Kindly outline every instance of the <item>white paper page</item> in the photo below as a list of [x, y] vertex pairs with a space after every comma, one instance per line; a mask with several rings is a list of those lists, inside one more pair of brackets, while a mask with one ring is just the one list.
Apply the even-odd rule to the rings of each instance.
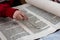
[[[31, 5], [33, 5], [48, 12], [51, 12], [49, 14], [47, 14], [47, 17], [45, 17], [46, 16], [46, 12], [44, 18], [51, 22], [52, 24], [54, 24], [56, 29], [60, 29], [60, 4], [56, 2], [54, 2], [50, 0], [26, 0], [27, 3], [31, 4]], [[43, 16], [39, 14], [40, 16]], [[51, 15], [51, 14], [54, 14], [54, 15]], [[50, 16], [48, 17], [48, 16]], [[48, 18], [47, 17], [48, 17]], [[49, 17], [50, 17], [50, 18]]]
[[[56, 29], [53, 27], [53, 24], [49, 22], [43, 18], [42, 18], [39, 16], [37, 14], [33, 12], [33, 10], [32, 11], [30, 10], [31, 8], [29, 10], [28, 7], [32, 7], [32, 6], [30, 6], [30, 5], [26, 4], [25, 5], [19, 6], [18, 7], [15, 7], [21, 10], [22, 9], [23, 12], [25, 12], [25, 13], [29, 17], [29, 20], [32, 20], [30, 18], [32, 18], [34, 20], [30, 21], [30, 22], [26, 21], [25, 22], [24, 21], [22, 22], [24, 26], [25, 25], [25, 27], [24, 27], [25, 29], [29, 29], [30, 31], [29, 32], [31, 31], [33, 34], [30, 35], [28, 36], [23, 37], [16, 40], [21, 40], [22, 39], [23, 40], [24, 39], [24, 40], [30, 40], [30, 39], [32, 40], [32, 39], [39, 38], [45, 36], [56, 31]], [[32, 25], [32, 23], [34, 23], [34, 21], [36, 22], [35, 20], [38, 20], [37, 23], [40, 21], [40, 23], [41, 23], [39, 27], [38, 26], [34, 27], [35, 25], [33, 24], [33, 26], [31, 26]], [[46, 28], [46, 30], [44, 29], [44, 27], [48, 27], [48, 28]], [[39, 29], [40, 27], [42, 27], [42, 30], [41, 29]], [[44, 25], [41, 25], [41, 24], [44, 24]], [[33, 7], [32, 9], [34, 9]], [[38, 10], [36, 12], [38, 12]], [[28, 31], [28, 30], [25, 30]], [[32, 16], [32, 15], [34, 15]], [[36, 17], [38, 17], [36, 18]], [[31, 23], [31, 22], [33, 22]], [[45, 25], [45, 24], [47, 24]], [[39, 20], [40, 19], [40, 20]], [[37, 25], [37, 24], [36, 25]], [[48, 33], [47, 32], [48, 32]]]
[[25, 29], [21, 27], [20, 24], [15, 21], [11, 20], [9, 22], [9, 19], [3, 18], [1, 19], [0, 20], [1, 22], [0, 23], [3, 23], [1, 24], [0, 25], [0, 40], [15, 40], [22, 37], [29, 35], [31, 34], [29, 33], [25, 30], [23, 30]]
[[56, 15], [60, 17], [60, 4], [57, 3], [50, 0], [26, 0], [26, 2], [35, 6], [44, 10]]

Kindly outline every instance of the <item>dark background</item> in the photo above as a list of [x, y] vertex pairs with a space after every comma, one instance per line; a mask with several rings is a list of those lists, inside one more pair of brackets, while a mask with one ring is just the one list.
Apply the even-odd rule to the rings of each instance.
[[25, 0], [14, 0], [13, 4], [12, 5], [12, 6], [16, 6], [21, 5], [25, 3]]
[[14, 0], [14, 3], [13, 1], [12, 6], [14, 6], [21, 5], [21, 4], [20, 0]]

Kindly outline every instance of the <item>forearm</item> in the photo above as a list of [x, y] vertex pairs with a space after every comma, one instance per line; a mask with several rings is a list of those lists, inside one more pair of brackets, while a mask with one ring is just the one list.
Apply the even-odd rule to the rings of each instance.
[[3, 15], [7, 7], [11, 7], [10, 6], [9, 4], [0, 4], [0, 16], [4, 16]]
[[10, 7], [6, 9], [5, 12], [5, 17], [9, 17], [13, 18], [13, 16], [14, 12], [18, 9], [15, 9], [11, 7]]
[[13, 8], [9, 5], [11, 4], [6, 3], [4, 4], [0, 4], [0, 16], [3, 17], [11, 17], [12, 19], [13, 13], [14, 13], [16, 9]]

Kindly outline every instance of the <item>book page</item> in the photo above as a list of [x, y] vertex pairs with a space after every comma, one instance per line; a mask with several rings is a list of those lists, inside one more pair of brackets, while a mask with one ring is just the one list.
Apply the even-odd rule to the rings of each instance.
[[26, 2], [39, 8], [51, 13], [56, 15], [60, 17], [60, 4], [56, 2], [54, 2], [51, 0], [26, 0]]
[[60, 17], [57, 16], [53, 14], [51, 14], [48, 12], [38, 8], [33, 6], [30, 6], [26, 8], [29, 9], [31, 11], [32, 11], [37, 15], [38, 15], [42, 17], [53, 24], [54, 25], [58, 24], [60, 21]]
[[[25, 21], [20, 21], [25, 27], [24, 28], [29, 30], [26, 30], [26, 31], [30, 30], [29, 32], [31, 32], [32, 34], [29, 36], [29, 38], [27, 38], [28, 36], [23, 37], [22, 39], [26, 40], [25, 39], [28, 40], [28, 39], [35, 39], [35, 38], [43, 37], [49, 34], [55, 32], [57, 30], [54, 28], [54, 24], [56, 24], [60, 22], [57, 22], [55, 23], [53, 22], [51, 23], [51, 21], [44, 18], [44, 15], [45, 15], [44, 13], [48, 13], [48, 12], [46, 12], [44, 10], [42, 10], [34, 6], [28, 4], [22, 5], [22, 6], [17, 6], [18, 9], [22, 10], [28, 16], [29, 19], [26, 21], [26, 20]], [[40, 16], [39, 14], [41, 13], [41, 14], [44, 14]], [[51, 14], [54, 17], [55, 15]], [[48, 16], [51, 19], [50, 16]], [[52, 30], [54, 30], [52, 31]], [[42, 11], [42, 12], [41, 12]], [[50, 14], [49, 15], [50, 15]], [[48, 33], [47, 33], [48, 32]], [[19, 40], [19, 39], [18, 40]]]
[[[44, 12], [41, 11], [42, 13], [44, 13], [44, 14], [41, 14], [41, 13], [37, 15], [41, 16], [47, 20], [54, 24], [56, 29], [60, 29], [59, 25], [60, 26], [60, 22], [59, 21], [60, 21], [60, 4], [56, 2], [53, 2], [52, 0], [26, 0], [27, 3], [32, 5], [38, 8], [40, 11], [42, 9], [44, 10]], [[37, 9], [35, 8], [35, 10]], [[53, 14], [55, 14], [53, 15]], [[29, 9], [30, 9], [30, 8]], [[33, 11], [34, 11], [34, 10]], [[39, 11], [38, 11], [39, 12]], [[46, 12], [47, 11], [47, 12]], [[36, 12], [37, 13], [37, 12]], [[49, 14], [48, 14], [49, 13]], [[48, 17], [49, 16], [49, 17]]]
[[25, 30], [23, 30], [25, 29], [21, 27], [20, 24], [15, 21], [14, 22], [11, 18], [11, 20], [8, 18], [1, 18], [0, 21], [1, 21], [0, 24], [0, 39], [3, 40], [17, 40], [17, 39], [31, 34], [29, 33]]

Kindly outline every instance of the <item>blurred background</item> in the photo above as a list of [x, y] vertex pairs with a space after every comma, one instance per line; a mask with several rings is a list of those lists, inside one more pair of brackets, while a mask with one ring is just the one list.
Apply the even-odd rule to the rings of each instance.
[[26, 3], [25, 0], [14, 0], [13, 4], [12, 5], [12, 6], [16, 6], [21, 5]]
[[26, 3], [25, 0], [20, 0], [21, 4], [25, 4]]

